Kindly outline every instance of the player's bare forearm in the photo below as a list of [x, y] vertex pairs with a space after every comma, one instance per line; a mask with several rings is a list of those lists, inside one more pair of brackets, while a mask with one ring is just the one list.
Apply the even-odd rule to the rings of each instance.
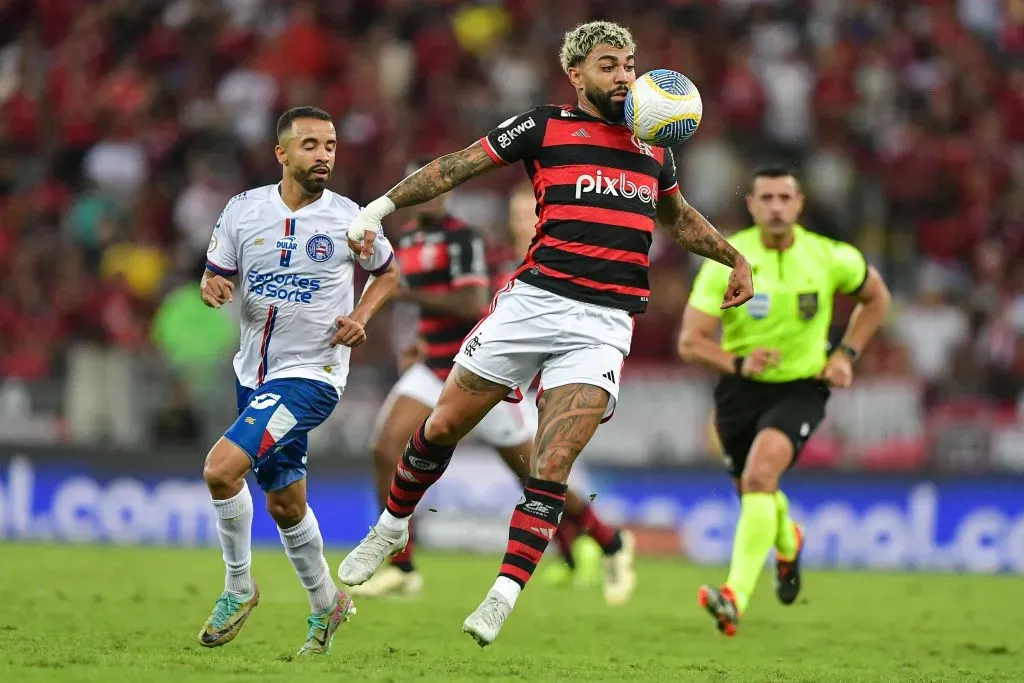
[[481, 314], [487, 303], [487, 291], [485, 287], [473, 285], [462, 287], [449, 293], [442, 293], [415, 291], [409, 293], [409, 300], [420, 305], [425, 312], [453, 317], [470, 322], [475, 322], [480, 319]]
[[849, 346], [859, 352], [865, 348], [884, 320], [888, 312], [891, 302], [891, 295], [881, 276], [873, 267], [869, 267], [867, 276], [864, 284], [860, 291], [855, 295], [859, 301], [852, 314], [848, 324], [846, 332], [841, 343]]
[[369, 279], [355, 308], [349, 317], [365, 326], [368, 322], [384, 305], [392, 297], [398, 286], [400, 278], [400, 271], [393, 260], [388, 269], [383, 273], [377, 276], [373, 276]]
[[711, 370], [727, 374], [734, 374], [736, 355], [724, 350], [714, 337], [720, 324], [717, 318], [687, 306], [684, 312], [683, 321], [678, 341], [678, 354], [684, 362], [698, 364]]
[[484, 149], [481, 143], [478, 141], [464, 149], [436, 159], [405, 178], [387, 193], [387, 197], [399, 208], [420, 204], [443, 194], [472, 178], [498, 167]]
[[745, 259], [739, 253], [699, 212], [686, 202], [679, 192], [675, 192], [659, 200], [657, 206], [658, 220], [675, 241], [692, 253], [709, 258], [732, 268]]

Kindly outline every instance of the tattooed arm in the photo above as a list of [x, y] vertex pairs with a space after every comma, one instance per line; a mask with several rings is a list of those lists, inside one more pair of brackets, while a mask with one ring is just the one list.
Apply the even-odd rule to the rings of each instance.
[[444, 194], [471, 178], [501, 166], [485, 150], [480, 140], [464, 149], [434, 160], [405, 178], [386, 194], [367, 205], [355, 219], [349, 229], [349, 238], [357, 241], [362, 240], [360, 259], [366, 260], [372, 256], [374, 239], [365, 236], [379, 231], [381, 220], [399, 208], [417, 205]]
[[467, 180], [491, 170], [500, 167], [485, 151], [481, 142], [477, 141], [465, 149], [436, 159], [409, 175], [388, 192], [386, 196], [399, 208], [415, 205], [428, 201], [453, 189]]
[[679, 192], [674, 192], [668, 195], [660, 197], [657, 204], [658, 221], [669, 233], [675, 241], [692, 253], [709, 258], [732, 268], [722, 309], [741, 305], [754, 296], [750, 266], [746, 259], [695, 209], [687, 203]]

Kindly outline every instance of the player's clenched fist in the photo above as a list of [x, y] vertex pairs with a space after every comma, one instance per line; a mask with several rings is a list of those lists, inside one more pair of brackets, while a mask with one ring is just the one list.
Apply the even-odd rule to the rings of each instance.
[[204, 303], [211, 308], [219, 309], [224, 303], [231, 303], [234, 284], [233, 282], [219, 275], [213, 275], [211, 278], [208, 273], [203, 278], [201, 284], [201, 296]]
[[352, 348], [359, 346], [366, 340], [366, 335], [364, 325], [357, 321], [345, 316], [336, 318], [337, 331], [331, 340], [330, 346], [333, 347], [339, 344]]

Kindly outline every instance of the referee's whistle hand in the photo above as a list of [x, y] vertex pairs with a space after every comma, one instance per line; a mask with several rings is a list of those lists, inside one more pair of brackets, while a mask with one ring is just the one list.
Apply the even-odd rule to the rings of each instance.
[[744, 259], [735, 265], [730, 274], [724, 300], [721, 306], [722, 310], [742, 305], [752, 298], [754, 292], [750, 264]]
[[761, 374], [768, 368], [773, 367], [777, 367], [781, 359], [781, 354], [776, 349], [757, 348], [752, 351], [744, 358], [741, 373], [745, 377]]
[[853, 372], [851, 359], [843, 353], [833, 353], [829, 358], [825, 367], [819, 375], [818, 378], [828, 383], [832, 388], [847, 388], [851, 386], [853, 382]]

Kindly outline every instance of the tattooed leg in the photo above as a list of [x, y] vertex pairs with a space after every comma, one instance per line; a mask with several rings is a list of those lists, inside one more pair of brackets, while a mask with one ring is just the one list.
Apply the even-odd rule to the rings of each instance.
[[453, 446], [468, 434], [492, 408], [508, 394], [509, 387], [483, 378], [456, 363], [446, 382], [438, 401], [425, 425], [424, 431], [426, 439], [435, 444]]
[[533, 456], [531, 460], [531, 476], [538, 479], [566, 484], [574, 461], [592, 437], [599, 425], [610, 398], [606, 390], [593, 385], [583, 384], [570, 384], [545, 391], [539, 404], [539, 421]]

